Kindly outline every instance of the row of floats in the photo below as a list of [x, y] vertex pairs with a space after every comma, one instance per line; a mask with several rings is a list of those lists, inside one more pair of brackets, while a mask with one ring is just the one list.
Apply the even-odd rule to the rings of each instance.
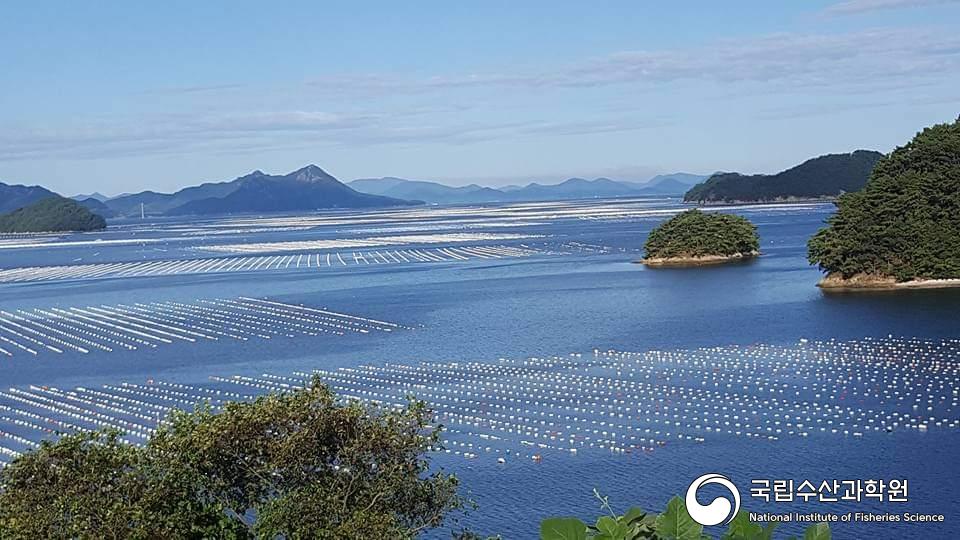
[[780, 439], [810, 437], [878, 437], [896, 431], [899, 437], [935, 430], [948, 434], [960, 427], [958, 408], [960, 340], [928, 341], [887, 338], [840, 342], [803, 342], [791, 347], [762, 345], [708, 348], [680, 351], [623, 352], [594, 350], [592, 354], [489, 362], [461, 362], [369, 365], [287, 374], [212, 376], [207, 383], [195, 385], [151, 380], [144, 384], [125, 383], [69, 390], [34, 386], [0, 392], [0, 465], [35, 446], [42, 439], [66, 432], [112, 427], [124, 430], [128, 442], [141, 445], [165, 418], [169, 408], [189, 408], [206, 399], [216, 408], [231, 400], [248, 400], [263, 393], [295, 390], [317, 375], [343, 398], [400, 408], [412, 397], [427, 401], [444, 428], [442, 445], [432, 450], [469, 459], [488, 458], [499, 463], [601, 452], [621, 456], [643, 456], [679, 445], [705, 443], [743, 437], [775, 445]]
[[529, 257], [550, 252], [526, 245], [477, 245], [475, 246], [437, 247], [417, 249], [373, 249], [362, 251], [283, 254], [174, 259], [143, 261], [126, 261], [107, 263], [23, 267], [0, 270], [0, 283], [145, 277], [193, 274], [211, 274], [289, 270], [313, 270], [329, 268], [375, 265], [451, 262], [474, 260]]
[[261, 298], [241, 297], [234, 299], [208, 299], [187, 303], [174, 301], [61, 308], [54, 307], [28, 310], [0, 310], [0, 356], [37, 356], [44, 352], [57, 354], [126, 351], [155, 348], [176, 343], [193, 343], [225, 339], [245, 341], [252, 338], [269, 339], [276, 337], [343, 335], [350, 333], [390, 332], [407, 327], [390, 322], [313, 307]]

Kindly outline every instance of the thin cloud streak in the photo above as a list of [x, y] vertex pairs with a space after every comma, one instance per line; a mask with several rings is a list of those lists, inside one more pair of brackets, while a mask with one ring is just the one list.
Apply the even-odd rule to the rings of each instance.
[[18, 129], [0, 133], [0, 161], [48, 158], [91, 159], [186, 153], [221, 153], [235, 151], [266, 151], [320, 145], [367, 146], [385, 144], [438, 144], [461, 145], [534, 136], [563, 136], [618, 132], [659, 127], [667, 124], [665, 119], [597, 119], [561, 122], [527, 121], [503, 122], [454, 122], [431, 124], [407, 122], [404, 113], [395, 117], [383, 114], [344, 115], [315, 111], [283, 111], [192, 118], [175, 117], [152, 123], [138, 121], [116, 122], [95, 122], [70, 128], [34, 130]]
[[424, 93], [448, 90], [502, 87], [534, 89], [574, 89], [629, 84], [658, 84], [696, 80], [720, 83], [757, 83], [806, 88], [867, 85], [892, 79], [934, 77], [960, 68], [960, 36], [928, 29], [876, 29], [844, 34], [778, 34], [744, 40], [722, 40], [700, 48], [642, 51], [624, 51], [581, 63], [543, 72], [503, 74], [470, 74], [459, 76], [434, 76], [417, 79], [376, 74], [331, 76], [314, 80], [307, 84], [319, 91], [340, 94], [348, 90], [367, 94]]
[[956, 3], [960, 0], [847, 0], [827, 7], [823, 12], [826, 15], [854, 15], [877, 11], [899, 9], [926, 7], [943, 4]]
[[[839, 34], [779, 34], [747, 39], [717, 41], [708, 46], [650, 51], [624, 51], [560, 68], [532, 73], [447, 75], [417, 79], [376, 75], [331, 77], [311, 83], [310, 90], [355, 98], [369, 92], [391, 98], [397, 94], [441, 93], [429, 96], [430, 106], [414, 105], [380, 111], [344, 112], [276, 107], [273, 111], [166, 115], [69, 123], [47, 127], [0, 125], [0, 161], [55, 157], [92, 158], [182, 153], [221, 152], [239, 148], [251, 150], [292, 147], [308, 144], [372, 145], [383, 144], [442, 144], [462, 145], [537, 136], [571, 136], [631, 131], [666, 126], [674, 120], [645, 114], [624, 118], [623, 111], [589, 111], [579, 119], [544, 121], [528, 118], [509, 121], [483, 120], [483, 111], [493, 106], [501, 110], [511, 105], [509, 101], [481, 107], [484, 98], [457, 91], [490, 88], [507, 88], [521, 101], [538, 97], [545, 91], [627, 85], [637, 88], [655, 88], [682, 81], [707, 82], [721, 91], [762, 93], [774, 90], [836, 95], [837, 90], [867, 95], [892, 89], [939, 83], [960, 72], [960, 36], [931, 29], [878, 29]], [[370, 100], [371, 107], [384, 108], [390, 101]]]

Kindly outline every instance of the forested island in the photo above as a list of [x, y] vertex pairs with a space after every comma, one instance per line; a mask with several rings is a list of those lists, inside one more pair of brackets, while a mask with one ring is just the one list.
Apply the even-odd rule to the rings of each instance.
[[640, 262], [649, 266], [693, 266], [729, 262], [759, 256], [759, 239], [754, 225], [744, 217], [729, 214], [715, 213], [706, 213], [696, 209], [692, 209], [679, 214], [661, 224], [651, 232], [645, 244], [645, 257]]
[[875, 151], [858, 150], [851, 153], [826, 155], [808, 160], [801, 164], [774, 175], [744, 175], [737, 173], [716, 173], [702, 183], [696, 185], [685, 194], [684, 201], [704, 204], [782, 202], [809, 200], [833, 199], [842, 194], [859, 190], [864, 186], [871, 171], [883, 154]]
[[81, 204], [73, 200], [57, 196], [52, 196], [0, 216], [0, 233], [60, 232], [75, 231], [92, 231], [106, 229], [106, 223], [103, 217], [93, 213]]
[[837, 201], [838, 211], [827, 221], [828, 227], [818, 232], [808, 243], [808, 257], [811, 264], [817, 264], [827, 275], [819, 284], [823, 288], [848, 289], [949, 286], [960, 285], [960, 119], [952, 123], [938, 125], [925, 129], [906, 145], [897, 149], [877, 164], [863, 190], [844, 195]]

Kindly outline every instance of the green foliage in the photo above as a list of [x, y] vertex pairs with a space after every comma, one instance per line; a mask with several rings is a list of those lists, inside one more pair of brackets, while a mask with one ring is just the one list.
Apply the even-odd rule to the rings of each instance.
[[552, 518], [541, 521], [540, 534], [542, 540], [587, 540], [587, 525], [577, 518]]
[[779, 523], [769, 523], [763, 526], [749, 520], [749, 514], [743, 511], [739, 511], [729, 525], [727, 530], [720, 539], [723, 540], [772, 540], [774, 532]]
[[805, 531], [804, 540], [831, 540], [831, 533], [828, 524], [824, 523], [819, 523], [810, 527]]
[[[541, 540], [710, 540], [710, 536], [704, 534], [703, 527], [691, 518], [682, 499], [676, 496], [669, 501], [666, 510], [658, 515], [648, 514], [637, 508], [632, 508], [620, 517], [612, 511], [606, 498], [601, 496], [594, 490], [595, 495], [601, 500], [601, 508], [611, 514], [601, 516], [593, 527], [576, 518], [567, 517], [545, 519], [541, 522], [540, 533]], [[750, 521], [748, 513], [741, 511], [731, 521], [720, 540], [772, 540], [777, 524], [771, 523], [764, 526]], [[827, 523], [818, 523], [808, 528], [805, 533], [804, 540], [830, 540], [831, 532]]]
[[0, 233], [49, 232], [72, 231], [88, 231], [105, 229], [106, 225], [104, 218], [91, 212], [85, 207], [73, 200], [60, 197], [49, 197], [4, 215], [0, 215]]
[[759, 239], [756, 233], [756, 227], [746, 218], [730, 214], [706, 213], [696, 209], [692, 209], [677, 215], [661, 224], [650, 233], [645, 244], [646, 258], [678, 258], [712, 256], [729, 256], [737, 254], [751, 254], [759, 250]]
[[184, 478], [155, 468], [144, 451], [122, 442], [117, 430], [64, 436], [57, 443], [43, 442], [40, 448], [23, 456], [0, 472], [0, 538], [148, 538], [165, 537], [180, 538], [200, 536], [223, 538], [243, 537], [245, 527], [230, 522], [220, 505], [202, 504], [180, 496], [190, 487]]
[[688, 202], [759, 202], [783, 200], [792, 198], [811, 199], [837, 196], [845, 192], [857, 191], [863, 187], [874, 166], [882, 156], [879, 152], [859, 150], [849, 154], [832, 154], [811, 159], [797, 166], [774, 175], [743, 175], [736, 173], [718, 173], [690, 189], [683, 198]]
[[818, 232], [808, 243], [808, 259], [830, 274], [844, 278], [857, 276], [890, 277], [900, 280], [960, 278], [960, 119], [951, 124], [940, 124], [924, 130], [905, 146], [897, 149], [878, 163], [863, 190], [844, 195], [837, 201], [838, 211], [827, 221], [828, 227]]
[[457, 478], [440, 472], [429, 474], [425, 451], [439, 442], [439, 432], [423, 402], [413, 402], [401, 410], [337, 401], [332, 393], [316, 379], [309, 387], [293, 392], [267, 395], [249, 403], [231, 403], [217, 415], [205, 406], [194, 412], [177, 411], [142, 449], [123, 444], [116, 432], [72, 435], [22, 456], [0, 472], [0, 538], [279, 538], [412, 538], [420, 532], [441, 525], [449, 511], [462, 508], [465, 501], [457, 495]]
[[656, 517], [656, 532], [657, 536], [668, 540], [696, 540], [702, 538], [703, 534], [703, 526], [692, 519], [685, 507], [684, 501], [678, 497], [674, 497], [668, 503], [666, 511]]

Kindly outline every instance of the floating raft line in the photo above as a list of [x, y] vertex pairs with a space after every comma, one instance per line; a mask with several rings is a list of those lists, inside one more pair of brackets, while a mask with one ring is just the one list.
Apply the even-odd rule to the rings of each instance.
[[320, 308], [250, 297], [242, 297], [235, 299], [210, 299], [187, 303], [175, 301], [42, 309], [8, 311], [0, 310], [0, 355], [7, 357], [35, 357], [41, 354], [52, 354], [128, 351], [152, 349], [177, 343], [193, 344], [224, 339], [247, 340], [252, 338], [269, 339], [281, 337], [386, 333], [408, 328], [395, 323]]
[[305, 253], [272, 255], [231, 256], [151, 261], [139, 261], [53, 266], [40, 266], [0, 269], [0, 283], [19, 283], [45, 281], [78, 280], [167, 276], [176, 275], [274, 271], [317, 270], [332, 268], [395, 264], [458, 262], [471, 260], [517, 258], [557, 254], [552, 251], [525, 246], [489, 245], [485, 246], [380, 250], [349, 252]]
[[[865, 442], [895, 430], [907, 436], [938, 431], [955, 436], [960, 420], [960, 340], [929, 341], [895, 338], [851, 341], [803, 341], [792, 347], [762, 345], [702, 348], [693, 350], [632, 352], [609, 350], [584, 354], [516, 360], [369, 365], [278, 374], [211, 376], [208, 383], [194, 385], [155, 380], [143, 384], [127, 382], [68, 390], [39, 386], [0, 391], [0, 461], [7, 462], [44, 440], [64, 433], [109, 427], [121, 428], [130, 444], [141, 444], [164, 421], [170, 408], [192, 409], [197, 402], [207, 400], [215, 410], [229, 401], [247, 401], [265, 393], [293, 391], [317, 376], [342, 398], [399, 409], [411, 395], [426, 401], [445, 428], [441, 445], [431, 450], [468, 459], [487, 459], [494, 465], [517, 459], [540, 460], [600, 453], [636, 459], [680, 445], [710, 444], [727, 439], [745, 438], [772, 445], [801, 437], [844, 438]], [[242, 299], [211, 303], [217, 307], [266, 305], [283, 310], [287, 305], [272, 300]], [[382, 322], [359, 318], [351, 323], [375, 326]], [[217, 324], [204, 312], [204, 324]], [[288, 311], [303, 314], [313, 308]], [[251, 331], [240, 325], [234, 331]]]

